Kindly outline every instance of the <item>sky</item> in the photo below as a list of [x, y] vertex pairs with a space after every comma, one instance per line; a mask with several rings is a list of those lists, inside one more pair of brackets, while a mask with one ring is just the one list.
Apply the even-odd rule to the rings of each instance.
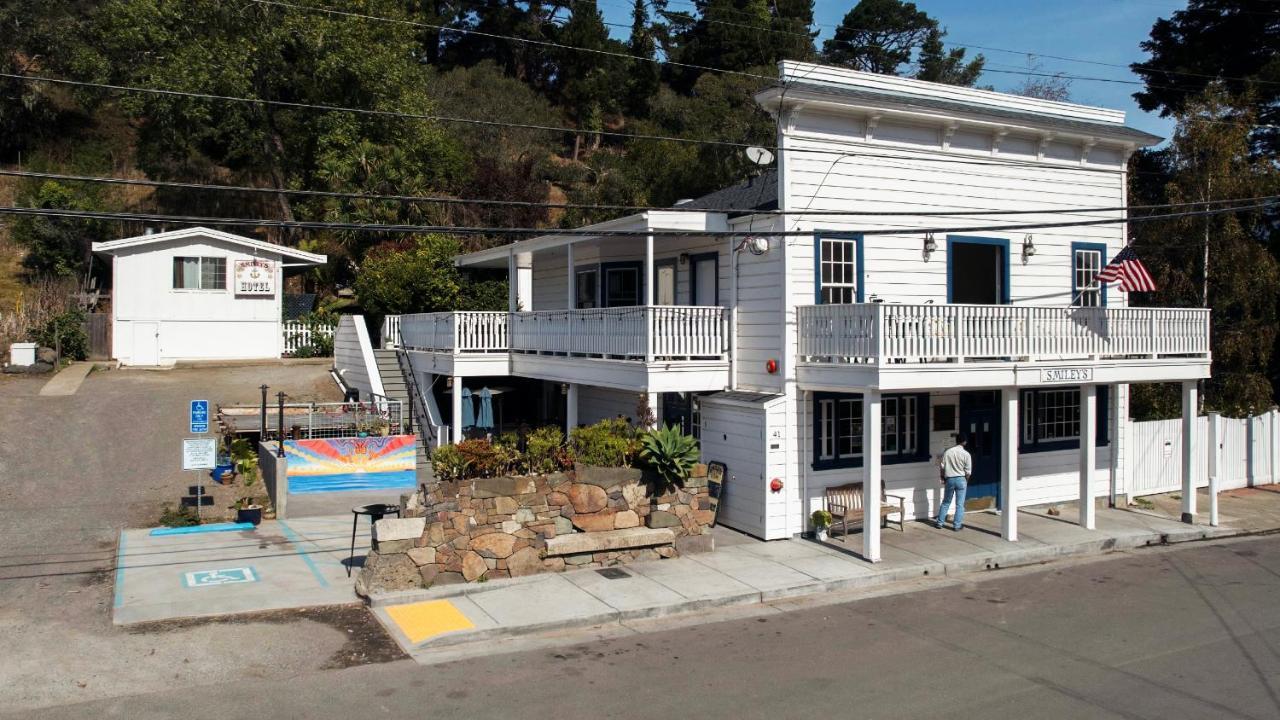
[[[1029, 52], [1125, 66], [1117, 67], [1041, 57], [1031, 60], [1040, 66], [1038, 71], [1135, 82], [1139, 79], [1127, 69], [1127, 64], [1148, 59], [1138, 45], [1148, 37], [1153, 22], [1185, 7], [1185, 1], [1165, 0], [916, 0], [916, 5], [941, 23], [947, 31], [947, 46], [982, 46], [1018, 52], [971, 48], [969, 53], [982, 52], [990, 70], [1026, 70]], [[1142, 85], [1074, 79], [1069, 89], [1072, 102], [1125, 110], [1127, 124], [1168, 139], [1172, 134], [1174, 121], [1141, 111], [1131, 97]], [[845, 14], [856, 4], [856, 0], [815, 0], [815, 17], [818, 47], [830, 36]], [[630, 24], [630, 0], [598, 0], [607, 22]], [[1001, 72], [985, 72], [978, 84], [1007, 91], [1021, 84], [1026, 76]], [[690, 6], [689, 0], [668, 0], [672, 11]], [[614, 27], [615, 33], [624, 35], [627, 31]]]

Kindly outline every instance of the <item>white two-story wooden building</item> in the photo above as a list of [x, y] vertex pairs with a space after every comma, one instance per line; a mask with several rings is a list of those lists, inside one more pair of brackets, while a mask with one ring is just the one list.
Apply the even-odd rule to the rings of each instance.
[[[881, 487], [910, 497], [908, 512], [921, 519], [936, 511], [939, 486], [936, 461], [958, 432], [967, 433], [976, 464], [968, 499], [1001, 507], [1005, 537], [1017, 539], [1016, 506], [1084, 498], [1079, 522], [1092, 527], [1094, 498], [1124, 489], [1118, 468], [1129, 383], [1180, 381], [1188, 419], [1195, 417], [1195, 383], [1210, 372], [1207, 310], [1132, 308], [1116, 288], [1098, 287], [1092, 277], [1126, 244], [1124, 222], [1054, 227], [1057, 223], [1123, 220], [1129, 153], [1160, 139], [1126, 126], [1120, 111], [1054, 102], [789, 61], [781, 65], [781, 84], [758, 93], [756, 100], [779, 120], [777, 164], [738, 186], [665, 210], [640, 213], [589, 227], [597, 236], [550, 234], [458, 258], [465, 267], [507, 267], [512, 279], [511, 312], [415, 315], [401, 317], [401, 341], [424, 388], [445, 375], [459, 388], [472, 376], [515, 376], [544, 381], [548, 401], [563, 402], [569, 425], [634, 413], [644, 397], [659, 419], [692, 418], [706, 459], [726, 462], [731, 479], [719, 512], [722, 522], [768, 540], [802, 533], [828, 486], [863, 480], [867, 498], [878, 500]], [[879, 528], [869, 527], [863, 536], [865, 558], [879, 560]], [[1191, 436], [1184, 439], [1186, 481], [1197, 451]], [[1184, 493], [1184, 511], [1194, 513], [1194, 493]]]

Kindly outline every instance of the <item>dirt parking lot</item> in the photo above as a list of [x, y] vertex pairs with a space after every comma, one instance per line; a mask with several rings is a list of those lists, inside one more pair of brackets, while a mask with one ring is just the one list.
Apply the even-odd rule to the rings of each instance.
[[39, 397], [45, 378], [0, 375], [0, 658], [0, 706], [9, 711], [245, 678], [285, 677], [309, 670], [390, 659], [397, 655], [380, 649], [377, 633], [366, 629], [367, 611], [291, 612], [220, 622], [178, 623], [141, 631], [117, 629], [111, 625], [112, 579], [117, 534], [121, 528], [153, 525], [164, 503], [175, 503], [193, 478], [180, 471], [180, 439], [185, 436], [189, 399], [204, 399], [223, 404], [257, 402], [264, 383], [297, 399], [340, 400], [324, 365], [273, 365], [157, 371], [109, 370], [92, 372], [74, 396]]

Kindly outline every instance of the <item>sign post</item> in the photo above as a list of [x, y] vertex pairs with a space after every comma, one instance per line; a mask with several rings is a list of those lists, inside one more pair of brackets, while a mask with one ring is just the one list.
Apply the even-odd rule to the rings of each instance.
[[207, 400], [192, 400], [190, 403], [190, 433], [195, 434], [207, 433], [209, 429], [209, 413], [208, 415], [209, 403]]
[[[201, 471], [214, 469], [216, 462], [217, 442], [215, 438], [184, 438], [182, 446], [182, 471]], [[201, 514], [201, 505], [204, 492], [202, 481], [198, 480], [194, 492], [197, 517]], [[195, 403], [193, 402], [193, 415]]]

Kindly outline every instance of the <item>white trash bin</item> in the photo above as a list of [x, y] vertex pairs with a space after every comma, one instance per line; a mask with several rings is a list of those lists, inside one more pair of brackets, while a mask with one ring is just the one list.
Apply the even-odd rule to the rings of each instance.
[[10, 364], [18, 366], [27, 366], [34, 365], [36, 361], [37, 343], [12, 343], [10, 353]]

